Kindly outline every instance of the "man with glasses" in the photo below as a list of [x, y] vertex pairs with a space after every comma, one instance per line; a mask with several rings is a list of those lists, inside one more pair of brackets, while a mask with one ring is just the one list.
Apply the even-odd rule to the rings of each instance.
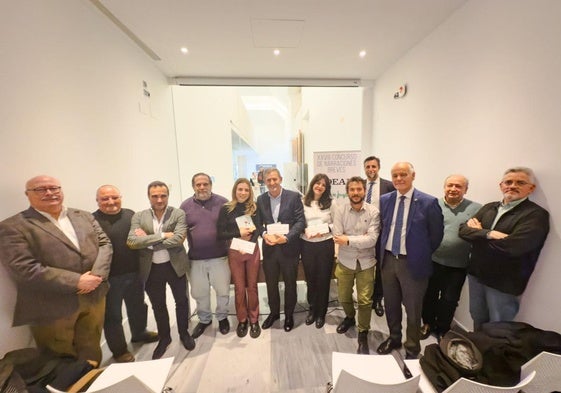
[[524, 167], [515, 167], [506, 170], [499, 185], [503, 196], [502, 201], [485, 204], [470, 220], [460, 226], [460, 236], [472, 244], [471, 256], [468, 271], [470, 303], [470, 313], [474, 322], [474, 330], [478, 330], [483, 323], [497, 321], [512, 321], [519, 311], [519, 297], [525, 290], [549, 231], [549, 215], [547, 211], [527, 198], [535, 189], [535, 179], [532, 169]]
[[30, 325], [32, 334], [39, 349], [88, 361], [96, 367], [102, 358], [100, 341], [105, 309], [105, 296], [108, 290], [107, 279], [110, 267], [112, 252], [111, 242], [90, 213], [78, 209], [68, 208], [63, 205], [64, 196], [59, 180], [42, 174], [27, 181], [25, 193], [30, 203], [30, 208], [0, 223], [0, 258], [17, 285], [17, 296], [13, 321], [13, 326]]
[[109, 278], [110, 287], [106, 297], [106, 306], [104, 326], [104, 332], [106, 340], [116, 362], [131, 362], [135, 360], [134, 355], [128, 351], [123, 328], [122, 313], [123, 302], [125, 303], [131, 335], [131, 341], [147, 343], [157, 341], [158, 337], [156, 332], [146, 330], [147, 322], [147, 306], [144, 301], [144, 284], [139, 277], [139, 264], [138, 251], [130, 249], [126, 243], [134, 211], [121, 207], [122, 196], [118, 188], [112, 185], [104, 185], [99, 187], [96, 193], [96, 199], [99, 209], [92, 214], [110, 239], [113, 246], [113, 253]]
[[186, 273], [188, 269], [189, 261], [183, 244], [186, 237], [187, 228], [183, 211], [168, 205], [169, 189], [166, 184], [160, 181], [154, 181], [149, 184], [147, 190], [151, 208], [135, 213], [132, 218], [127, 243], [130, 248], [140, 250], [140, 277], [145, 284], [145, 288], [151, 302], [158, 330], [159, 340], [151, 359], [159, 359], [164, 355], [172, 340], [166, 298], [166, 283], [170, 287], [175, 303], [175, 308], [177, 328], [183, 346], [189, 351], [195, 348], [195, 342], [188, 331], [189, 313], [189, 305], [187, 295], [187, 282]]

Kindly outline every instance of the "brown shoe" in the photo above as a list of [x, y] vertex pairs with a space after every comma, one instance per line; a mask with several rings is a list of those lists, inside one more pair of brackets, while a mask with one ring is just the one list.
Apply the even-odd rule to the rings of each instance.
[[136, 343], [140, 342], [145, 343], [149, 343], [158, 341], [159, 339], [158, 333], [153, 331], [148, 331], [146, 330], [139, 335], [131, 338], [131, 342]]
[[114, 356], [114, 358], [115, 362], [120, 363], [134, 362], [135, 360], [135, 358], [133, 354], [127, 351], [127, 352], [124, 353], [118, 356]]

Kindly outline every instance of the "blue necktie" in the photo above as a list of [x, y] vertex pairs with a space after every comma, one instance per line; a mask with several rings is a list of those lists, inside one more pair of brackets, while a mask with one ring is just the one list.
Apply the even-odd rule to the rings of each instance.
[[367, 203], [371, 203], [372, 192], [374, 183], [376, 183], [373, 181], [371, 182], [369, 182], [369, 187], [367, 192], [366, 201]]
[[392, 241], [392, 248], [391, 250], [392, 254], [396, 256], [400, 254], [401, 234], [403, 225], [404, 211], [404, 205], [405, 195], [400, 196], [400, 201], [398, 207], [395, 224], [393, 236]]

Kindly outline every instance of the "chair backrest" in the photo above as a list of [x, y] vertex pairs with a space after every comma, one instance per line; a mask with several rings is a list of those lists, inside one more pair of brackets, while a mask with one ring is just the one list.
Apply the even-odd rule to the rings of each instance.
[[512, 393], [516, 393], [530, 383], [537, 373], [533, 371], [516, 385], [511, 387], [505, 387], [489, 385], [476, 382], [463, 378], [459, 379], [446, 389], [443, 393]]
[[561, 355], [559, 355], [547, 352], [541, 352], [522, 366], [521, 371], [521, 377], [523, 378], [530, 374], [532, 371], [536, 371], [536, 376], [524, 389], [524, 393], [539, 393], [546, 392], [561, 391]]
[[344, 370], [342, 370], [336, 383], [334, 388], [333, 393], [374, 393], [416, 393], [419, 385], [420, 375], [416, 375], [415, 377], [393, 384], [382, 384], [366, 381], [351, 374]]

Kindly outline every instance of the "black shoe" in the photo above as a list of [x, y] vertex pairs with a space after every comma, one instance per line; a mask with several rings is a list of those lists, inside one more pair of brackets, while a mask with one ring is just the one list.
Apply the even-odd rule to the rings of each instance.
[[261, 329], [258, 323], [250, 323], [250, 336], [253, 338], [258, 338], [261, 332]]
[[305, 324], [308, 325], [309, 325], [313, 324], [316, 320], [316, 319], [312, 311], [310, 310], [305, 320]]
[[183, 343], [184, 348], [190, 351], [194, 349], [196, 344], [195, 345], [195, 341], [191, 335], [187, 332], [186, 334], [181, 337], [182, 345]]
[[427, 339], [430, 336], [431, 332], [431, 328], [429, 324], [424, 324], [420, 329], [420, 339], [423, 340]]
[[285, 332], [289, 332], [293, 329], [294, 325], [294, 321], [292, 316], [287, 316], [285, 317], [284, 328]]
[[358, 345], [357, 354], [370, 354], [370, 352], [368, 342], [368, 331], [363, 331], [358, 333]]
[[319, 329], [323, 327], [325, 323], [325, 317], [321, 316], [320, 316], [316, 318], [315, 325], [317, 329]]
[[248, 329], [248, 322], [247, 320], [244, 322], [239, 322], [236, 331], [238, 337], [244, 337], [247, 335]]
[[405, 360], [406, 359], [410, 360], [414, 359], [418, 359], [418, 354], [414, 354], [409, 352], [406, 352]]
[[342, 334], [348, 331], [349, 328], [356, 325], [356, 323], [355, 318], [353, 318], [345, 317], [343, 321], [338, 325], [337, 330], [336, 328], [337, 333]]
[[168, 339], [161, 339], [158, 343], [153, 353], [152, 358], [153, 360], [160, 359], [165, 353], [167, 349], [171, 342], [171, 338], [166, 338]]
[[207, 323], [205, 323], [199, 322], [194, 329], [192, 333], [192, 338], [197, 338], [202, 335], [207, 327], [211, 325], [211, 322]]
[[269, 329], [273, 324], [276, 320], [280, 319], [280, 316], [277, 314], [269, 314], [269, 315], [265, 320], [262, 325], [262, 329]]
[[381, 299], [379, 300], [375, 300], [372, 307], [374, 310], [376, 315], [380, 317], [382, 317], [384, 314], [384, 307], [383, 307]]
[[137, 336], [135, 336], [131, 338], [131, 342], [135, 343], [140, 342], [145, 343], [149, 343], [158, 341], [159, 339], [158, 333], [153, 331], [148, 331], [146, 330]]
[[392, 350], [397, 349], [402, 347], [402, 343], [393, 339], [391, 337], [386, 340], [378, 347], [376, 352], [381, 355], [389, 354]]
[[219, 329], [220, 333], [224, 335], [228, 334], [230, 330], [230, 326], [228, 318], [227, 317], [219, 321]]

